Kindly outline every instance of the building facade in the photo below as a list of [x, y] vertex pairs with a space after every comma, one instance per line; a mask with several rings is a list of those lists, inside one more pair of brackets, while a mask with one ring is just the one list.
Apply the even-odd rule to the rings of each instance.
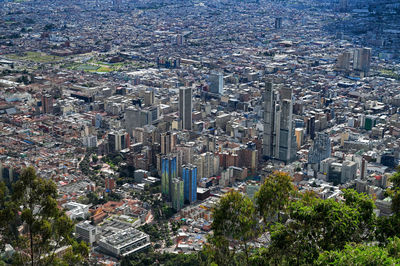
[[192, 130], [192, 89], [190, 88], [180, 88], [179, 93], [179, 115], [180, 129], [185, 130]]
[[197, 199], [197, 167], [192, 165], [186, 165], [182, 167], [182, 176], [184, 183], [184, 199], [185, 201], [189, 201], [191, 203], [196, 201]]
[[296, 140], [294, 132], [293, 116], [292, 89], [282, 89], [279, 91], [273, 88], [273, 84], [270, 82], [266, 82], [266, 85], [264, 97], [264, 125], [263, 148], [263, 154], [265, 158], [279, 160], [286, 163], [294, 161], [296, 158]]

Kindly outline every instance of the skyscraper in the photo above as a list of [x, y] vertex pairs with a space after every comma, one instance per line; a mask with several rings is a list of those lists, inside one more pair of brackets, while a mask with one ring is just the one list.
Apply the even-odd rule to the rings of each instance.
[[192, 128], [192, 89], [190, 88], [180, 88], [179, 93], [179, 114], [180, 128], [182, 129], [191, 130]]
[[162, 175], [161, 182], [162, 194], [167, 197], [170, 202], [172, 199], [172, 180], [177, 177], [177, 159], [176, 155], [171, 154], [166, 156], [162, 157], [161, 162], [161, 177]]
[[223, 80], [223, 74], [221, 73], [211, 73], [209, 76], [209, 82], [210, 92], [218, 94], [222, 94], [223, 92], [224, 81]]
[[311, 117], [306, 117], [306, 132], [310, 139], [314, 139], [315, 137], [315, 116], [309, 116]]
[[193, 165], [186, 165], [182, 167], [182, 176], [184, 183], [184, 199], [185, 201], [194, 202], [197, 200], [197, 167]]
[[354, 70], [364, 72], [364, 74], [368, 74], [370, 68], [371, 58], [371, 52], [372, 52], [371, 48], [358, 48], [354, 50], [353, 65]]
[[184, 203], [184, 181], [178, 178], [173, 178], [171, 181], [171, 196], [172, 208], [176, 210], [180, 210], [183, 207]]
[[292, 90], [285, 88], [279, 91], [273, 88], [273, 84], [270, 82], [266, 82], [266, 87], [264, 97], [264, 131], [263, 144], [264, 156], [269, 159], [276, 159], [287, 163], [296, 159], [296, 140], [294, 132], [293, 117]]
[[175, 148], [177, 140], [177, 134], [175, 133], [167, 132], [161, 134], [161, 154], [168, 154], [172, 152]]
[[50, 94], [46, 94], [44, 95], [43, 95], [41, 100], [42, 104], [42, 109], [43, 113], [52, 113], [53, 111], [53, 99], [51, 95]]
[[350, 52], [344, 52], [338, 56], [337, 62], [335, 67], [337, 70], [344, 71], [348, 71], [350, 68], [350, 59], [351, 55]]

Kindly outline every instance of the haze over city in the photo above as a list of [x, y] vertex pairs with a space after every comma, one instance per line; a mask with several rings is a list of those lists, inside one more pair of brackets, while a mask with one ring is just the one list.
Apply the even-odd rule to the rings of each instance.
[[0, 265], [400, 265], [400, 167], [400, 4], [397, 0], [46, 0], [0, 0]]

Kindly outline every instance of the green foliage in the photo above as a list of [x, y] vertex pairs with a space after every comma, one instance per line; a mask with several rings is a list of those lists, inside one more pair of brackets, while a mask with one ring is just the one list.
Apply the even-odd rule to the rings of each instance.
[[86, 175], [90, 175], [90, 164], [89, 166], [90, 160], [90, 154], [86, 154], [83, 160], [80, 162], [79, 167], [83, 174]]
[[399, 213], [394, 215], [389, 217], [380, 217], [377, 219], [375, 236], [376, 235], [377, 240], [382, 243], [386, 243], [388, 239], [388, 238], [395, 237], [395, 236], [400, 237], [400, 217]]
[[341, 249], [349, 242], [359, 242], [371, 236], [375, 218], [372, 211], [373, 203], [369, 197], [351, 190], [346, 190], [344, 194], [347, 203], [330, 200], [315, 199], [306, 201], [300, 200], [290, 203], [288, 210], [289, 222], [285, 225], [277, 224], [272, 227], [271, 232], [271, 244], [270, 251], [275, 259], [279, 259], [290, 264], [311, 264], [318, 256], [320, 252]]
[[[236, 251], [245, 253], [245, 257], [247, 264], [249, 259], [249, 249], [248, 242], [258, 237], [258, 232], [256, 214], [256, 210], [251, 200], [247, 197], [235, 191], [231, 191], [223, 197], [213, 211], [213, 221], [212, 226], [213, 234], [209, 239], [210, 245], [208, 251], [218, 264], [225, 263], [232, 260], [232, 255], [236, 253]], [[233, 251], [229, 251], [229, 247], [233, 247]]]
[[256, 200], [257, 211], [259, 212], [260, 216], [264, 218], [264, 222], [269, 220], [276, 215], [279, 211], [283, 210], [289, 201], [290, 195], [294, 190], [291, 177], [287, 174], [282, 172], [276, 172], [265, 179], [264, 183], [256, 194], [255, 196]]
[[156, 242], [160, 240], [167, 240], [169, 236], [169, 232], [168, 227], [166, 223], [163, 223], [159, 224], [145, 224], [139, 228], [142, 231], [150, 235], [150, 238], [151, 242]]
[[390, 180], [392, 183], [393, 184], [391, 189], [389, 191], [388, 189], [388, 194], [391, 196], [392, 200], [392, 211], [397, 214], [399, 214], [400, 212], [400, 170], [393, 175], [391, 176]]
[[399, 251], [399, 239], [397, 238], [390, 241], [390, 244], [385, 248], [380, 247], [376, 246], [371, 246], [360, 244], [347, 244], [343, 250], [337, 251], [328, 251], [320, 254], [318, 259], [315, 264], [318, 265], [361, 265], [374, 265], [378, 266], [385, 265], [396, 265], [400, 264]]
[[98, 161], [98, 157], [95, 153], [94, 155], [93, 153], [92, 158], [93, 163], [97, 163]]
[[[56, 250], [62, 247], [68, 246], [72, 247], [70, 254], [71, 259], [78, 256], [77, 261], [82, 262], [87, 256], [87, 249], [81, 247], [78, 254], [74, 250], [75, 241], [72, 237], [74, 223], [57, 206], [57, 189], [54, 182], [37, 177], [33, 166], [23, 170], [18, 180], [13, 187], [13, 191], [9, 200], [5, 204], [5, 211], [15, 214], [5, 218], [7, 223], [11, 224], [15, 227], [21, 225], [25, 226], [26, 234], [21, 235], [15, 234], [7, 234], [2, 240], [12, 245], [17, 252], [14, 254], [13, 263], [17, 265], [27, 265], [25, 264], [38, 265], [53, 264], [63, 260], [57, 258]], [[1, 224], [3, 230], [9, 227]]]
[[356, 232], [359, 237], [358, 241], [367, 240], [372, 240], [375, 226], [376, 226], [376, 217], [373, 211], [375, 207], [374, 203], [370, 196], [369, 196], [364, 193], [358, 193], [352, 189], [346, 189], [342, 191], [344, 192], [345, 204], [350, 207], [356, 209], [359, 213], [359, 232]]
[[190, 266], [205, 265], [201, 263], [203, 259], [202, 253], [186, 254], [160, 253], [154, 252], [151, 248], [148, 252], [136, 253], [128, 257], [124, 258], [121, 262], [121, 266], [142, 266], [155, 265], [176, 266], [176, 265], [183, 266]]

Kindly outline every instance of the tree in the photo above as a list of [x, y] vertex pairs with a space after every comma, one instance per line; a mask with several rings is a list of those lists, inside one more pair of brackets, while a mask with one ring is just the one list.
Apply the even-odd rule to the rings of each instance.
[[392, 188], [387, 191], [390, 196], [391, 196], [392, 200], [392, 210], [395, 214], [399, 214], [400, 212], [400, 171], [398, 171], [390, 177], [390, 181], [392, 182]]
[[[264, 183], [256, 194], [255, 196], [256, 200], [257, 211], [259, 212], [260, 216], [264, 218], [264, 222], [266, 222], [276, 215], [279, 211], [283, 210], [289, 201], [290, 194], [294, 191], [294, 187], [292, 183], [292, 178], [286, 173], [280, 172], [276, 172], [266, 178]], [[279, 220], [279, 214], [278, 217]]]
[[376, 239], [382, 243], [386, 243], [388, 238], [396, 236], [400, 236], [400, 232], [398, 229], [400, 226], [400, 168], [398, 171], [390, 177], [390, 181], [392, 182], [392, 186], [386, 190], [387, 194], [391, 197], [392, 203], [391, 207], [394, 214], [388, 217], [380, 217], [377, 219], [376, 234]]
[[345, 204], [349, 206], [358, 210], [359, 214], [359, 221], [360, 223], [358, 228], [359, 230], [358, 234], [359, 238], [358, 240], [354, 239], [358, 242], [368, 240], [372, 240], [373, 235], [376, 224], [376, 217], [373, 211], [375, 207], [375, 205], [371, 197], [364, 193], [359, 193], [352, 189], [343, 190], [344, 194]]
[[214, 219], [212, 225], [213, 234], [209, 239], [210, 244], [207, 248], [208, 253], [214, 261], [219, 265], [231, 264], [237, 253], [245, 252], [245, 263], [249, 266], [249, 242], [258, 236], [257, 224], [257, 220], [255, 215], [256, 211], [252, 201], [248, 197], [244, 196], [238, 192], [232, 191], [221, 198], [220, 203], [213, 209], [213, 217]]
[[92, 158], [93, 163], [97, 163], [98, 161], [98, 157], [95, 153], [94, 155], [93, 153]]
[[400, 264], [399, 253], [399, 238], [390, 241], [390, 244], [386, 247], [373, 246], [362, 244], [347, 244], [343, 250], [335, 251], [328, 251], [321, 254], [315, 264], [320, 265], [377, 265], [375, 266], [388, 265], [387, 266]]
[[288, 222], [284, 225], [278, 223], [271, 228], [271, 244], [269, 252], [274, 259], [290, 264], [312, 264], [315, 259], [317, 259], [320, 252], [341, 249], [349, 242], [354, 242], [359, 243], [365, 239], [368, 239], [372, 232], [367, 230], [373, 230], [373, 216], [372, 209], [373, 204], [369, 198], [365, 195], [360, 195], [354, 191], [345, 191], [345, 196], [346, 202], [337, 202], [332, 199], [325, 200], [316, 198], [312, 200], [307, 196], [305, 202], [303, 199], [290, 203], [288, 209], [288, 214], [289, 218]]
[[7, 239], [12, 245], [16, 251], [13, 263], [19, 265], [49, 265], [67, 263], [64, 259], [57, 257], [58, 249], [67, 247], [67, 253], [69, 260], [73, 259], [82, 263], [84, 258], [88, 253], [87, 245], [81, 244], [77, 244], [72, 235], [74, 224], [57, 206], [57, 189], [54, 182], [37, 177], [34, 167], [28, 167], [22, 171], [18, 181], [14, 184], [11, 199], [12, 203], [9, 204], [8, 209], [19, 215], [10, 216], [8, 221], [14, 224], [18, 223], [24, 227], [26, 233], [15, 237]]

